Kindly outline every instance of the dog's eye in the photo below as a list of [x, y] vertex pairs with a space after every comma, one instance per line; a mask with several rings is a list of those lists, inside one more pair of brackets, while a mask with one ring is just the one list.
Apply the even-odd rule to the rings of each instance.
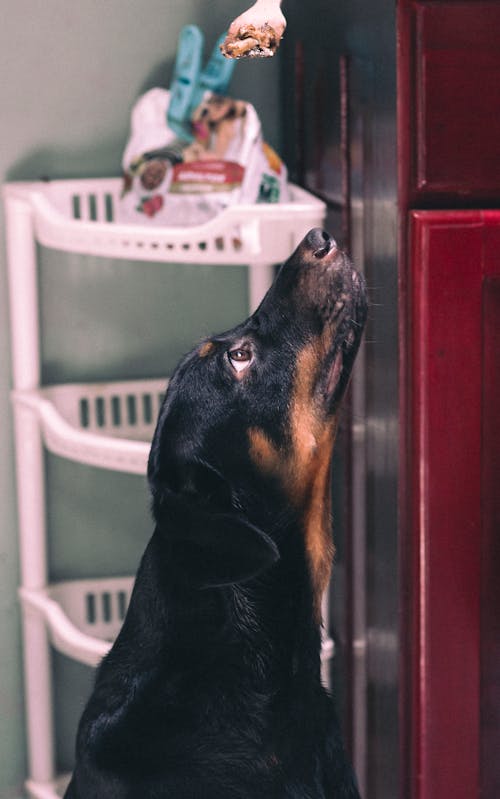
[[242, 371], [249, 366], [253, 359], [252, 353], [249, 349], [243, 348], [237, 348], [232, 350], [228, 351], [228, 358], [233, 368], [238, 372]]

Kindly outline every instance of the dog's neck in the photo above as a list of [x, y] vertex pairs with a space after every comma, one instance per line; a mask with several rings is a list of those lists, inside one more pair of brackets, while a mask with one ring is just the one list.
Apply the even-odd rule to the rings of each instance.
[[279, 683], [295, 674], [308, 672], [310, 677], [319, 677], [321, 637], [313, 585], [310, 576], [310, 563], [304, 547], [302, 530], [297, 528], [286, 529], [282, 534], [286, 541], [281, 559], [267, 572], [244, 584], [196, 591], [188, 588], [172, 589], [168, 597], [170, 619], [177, 636], [181, 636], [185, 646], [195, 646], [199, 653], [193, 657], [217, 657], [217, 648], [222, 659], [228, 651], [233, 656], [253, 659], [258, 667], [255, 673], [262, 675], [263, 679]]
[[[215, 735], [210, 720], [217, 718], [219, 743], [224, 740], [226, 723], [235, 735], [245, 736], [250, 725], [253, 730], [256, 753], [268, 749], [272, 755], [279, 741], [286, 738], [282, 726], [310, 718], [310, 710], [320, 689], [320, 628], [315, 618], [313, 592], [301, 529], [288, 529], [286, 554], [266, 572], [245, 584], [198, 590], [179, 579], [168, 557], [168, 548], [163, 534], [157, 529], [145, 551], [138, 574], [139, 591], [134, 590], [124, 624], [115, 645], [101, 666], [88, 717], [95, 718], [92, 745], [107, 768], [122, 757], [122, 733], [126, 742], [135, 741], [135, 733], [126, 722], [132, 712], [140, 730], [150, 726], [152, 714], [166, 737], [178, 735], [178, 717], [192, 730], [192, 737], [205, 741]], [[117, 744], [108, 748], [107, 737], [112, 726], [116, 733]]]
[[[252, 658], [258, 666], [256, 672], [265, 681], [280, 682], [300, 673], [312, 680], [319, 679], [320, 663], [320, 629], [316, 616], [308, 563], [300, 529], [286, 529], [282, 534], [288, 538], [283, 557], [266, 573], [244, 584], [219, 588], [194, 589], [180, 581], [168, 559], [168, 549], [161, 533], [157, 531], [149, 544], [140, 567], [151, 590], [140, 598], [141, 608], [135, 603], [133, 618], [137, 626], [136, 635], [141, 636], [141, 628], [146, 629], [152, 661], [162, 652], [162, 661], [174, 670], [185, 666], [187, 657], [194, 665], [231, 657], [237, 664], [238, 658]], [[151, 647], [152, 638], [156, 643]]]

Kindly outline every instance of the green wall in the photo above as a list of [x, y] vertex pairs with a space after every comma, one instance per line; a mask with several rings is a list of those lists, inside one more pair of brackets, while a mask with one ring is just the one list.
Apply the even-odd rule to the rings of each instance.
[[[0, 30], [0, 181], [58, 177], [118, 175], [131, 106], [139, 94], [155, 85], [168, 85], [179, 29], [184, 23], [195, 22], [203, 28], [209, 49], [225, 26], [246, 5], [235, 0], [143, 0], [142, 4], [129, 0], [18, 0], [4, 5]], [[46, 382], [167, 374], [179, 355], [202, 335], [234, 323], [246, 312], [246, 281], [244, 269], [143, 265], [63, 255], [45, 250], [40, 253], [42, 327], [44, 335], [43, 372]], [[47, 456], [48, 490], [48, 518], [51, 531], [50, 564], [52, 578], [132, 572], [150, 531], [146, 488], [143, 479], [93, 470]], [[0, 553], [0, 798], [20, 797], [26, 768], [19, 616], [16, 594], [18, 573], [13, 442], [9, 391], [11, 386], [7, 294], [3, 228], [0, 224]], [[261, 116], [268, 141], [278, 148], [278, 61], [238, 63], [231, 92], [254, 103]], [[70, 765], [74, 726], [88, 689], [89, 671], [58, 656], [54, 663], [55, 675], [60, 766]]]

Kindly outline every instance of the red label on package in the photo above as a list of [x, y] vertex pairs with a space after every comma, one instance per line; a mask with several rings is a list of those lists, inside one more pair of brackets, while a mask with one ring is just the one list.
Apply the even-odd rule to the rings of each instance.
[[241, 185], [245, 169], [237, 162], [218, 160], [202, 160], [178, 164], [173, 167], [172, 181], [168, 191], [176, 193], [201, 193], [219, 191], [229, 191]]

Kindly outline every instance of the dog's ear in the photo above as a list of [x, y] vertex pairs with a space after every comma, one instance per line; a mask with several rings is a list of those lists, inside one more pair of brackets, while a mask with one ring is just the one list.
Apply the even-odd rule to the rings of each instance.
[[154, 490], [154, 512], [158, 526], [166, 537], [169, 555], [178, 574], [195, 586], [201, 588], [221, 586], [245, 582], [263, 572], [279, 559], [278, 549], [272, 539], [262, 530], [251, 523], [242, 512], [233, 507], [230, 489], [223, 477], [212, 467], [205, 463], [196, 462], [177, 466], [167, 477], [164, 472], [161, 488]]

